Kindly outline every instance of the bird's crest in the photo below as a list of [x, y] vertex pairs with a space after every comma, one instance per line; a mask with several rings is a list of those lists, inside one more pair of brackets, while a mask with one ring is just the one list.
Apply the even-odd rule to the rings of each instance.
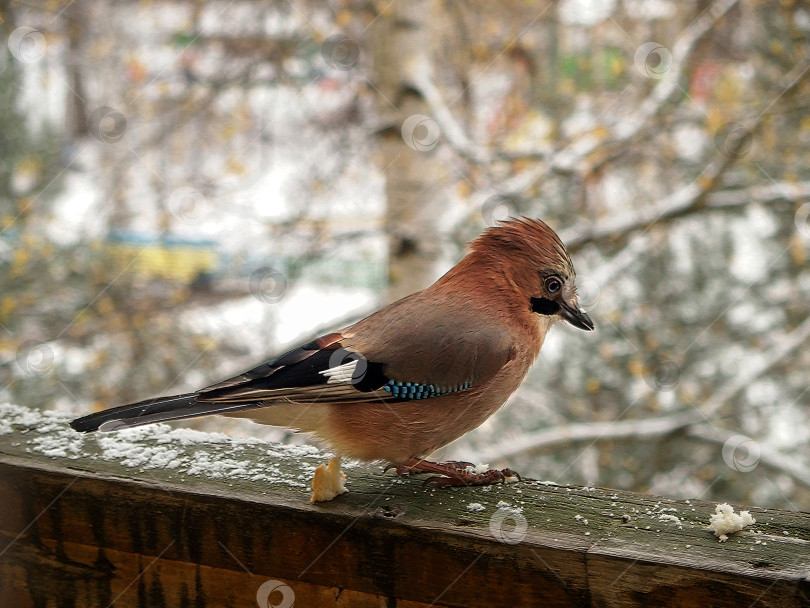
[[502, 221], [496, 226], [490, 228], [480, 235], [471, 245], [471, 251], [483, 255], [495, 251], [510, 251], [522, 257], [544, 259], [555, 265], [561, 264], [567, 275], [573, 277], [575, 273], [571, 260], [564, 245], [556, 233], [542, 220], [522, 217]]

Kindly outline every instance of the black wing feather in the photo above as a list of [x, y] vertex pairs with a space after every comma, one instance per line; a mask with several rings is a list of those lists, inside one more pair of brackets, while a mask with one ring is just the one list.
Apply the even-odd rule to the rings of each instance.
[[322, 371], [363, 356], [343, 348], [339, 341], [341, 334], [333, 333], [291, 350], [272, 360], [239, 375], [208, 387], [197, 392], [151, 399], [98, 412], [72, 421], [70, 426], [78, 431], [89, 432], [98, 430], [109, 431], [159, 422], [257, 408], [269, 405], [275, 400], [285, 398], [291, 401], [312, 402], [349, 402], [362, 400], [361, 394], [381, 388], [388, 380], [382, 371], [382, 364], [363, 361], [363, 373], [356, 382], [330, 384]]

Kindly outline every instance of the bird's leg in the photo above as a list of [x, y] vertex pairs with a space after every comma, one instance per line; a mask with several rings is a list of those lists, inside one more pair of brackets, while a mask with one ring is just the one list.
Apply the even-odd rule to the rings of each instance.
[[411, 458], [403, 463], [396, 465], [392, 465], [388, 468], [396, 468], [397, 475], [411, 475], [421, 473], [434, 473], [438, 475], [429, 478], [424, 482], [425, 486], [432, 483], [438, 487], [480, 485], [486, 485], [510, 481], [520, 480], [520, 476], [510, 469], [495, 470], [495, 469], [480, 473], [473, 472], [474, 464], [465, 462], [448, 462], [436, 463], [415, 458]]

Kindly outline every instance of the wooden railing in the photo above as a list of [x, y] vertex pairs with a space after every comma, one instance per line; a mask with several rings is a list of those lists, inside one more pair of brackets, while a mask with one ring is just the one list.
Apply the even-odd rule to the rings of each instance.
[[707, 527], [714, 503], [674, 500], [625, 492], [530, 482], [483, 488], [436, 489], [423, 487], [419, 479], [397, 479], [375, 467], [348, 468], [350, 492], [326, 504], [309, 504], [307, 482], [324, 457], [313, 450], [246, 441], [159, 426], [117, 434], [80, 435], [66, 427], [67, 417], [0, 405], [0, 607], [245, 606], [393, 606], [414, 608], [428, 606], [665, 606], [794, 607], [810, 605], [810, 514], [749, 508], [758, 523], [720, 543]]

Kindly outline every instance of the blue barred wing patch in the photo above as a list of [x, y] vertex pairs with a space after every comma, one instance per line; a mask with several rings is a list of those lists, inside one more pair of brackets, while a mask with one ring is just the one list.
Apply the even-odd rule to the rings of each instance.
[[382, 388], [382, 389], [390, 393], [393, 397], [401, 399], [421, 399], [437, 397], [471, 388], [472, 383], [468, 381], [458, 386], [450, 387], [437, 386], [433, 384], [429, 384], [404, 382], [393, 380], [389, 380]]

